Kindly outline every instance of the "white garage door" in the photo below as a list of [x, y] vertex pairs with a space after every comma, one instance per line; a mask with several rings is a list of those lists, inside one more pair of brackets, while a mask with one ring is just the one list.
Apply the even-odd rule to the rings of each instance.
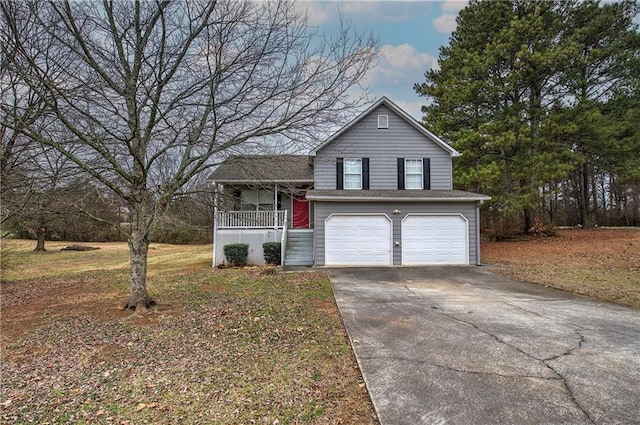
[[385, 215], [332, 215], [325, 221], [325, 265], [382, 265], [387, 266], [391, 265], [391, 220]]
[[468, 222], [462, 215], [412, 215], [408, 214], [402, 222], [402, 265], [458, 264], [468, 264]]

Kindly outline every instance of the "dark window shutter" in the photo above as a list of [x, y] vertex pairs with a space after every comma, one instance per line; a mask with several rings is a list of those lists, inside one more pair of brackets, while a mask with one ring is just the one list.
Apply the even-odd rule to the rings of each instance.
[[425, 190], [429, 190], [431, 189], [430, 180], [430, 158], [423, 158], [423, 189]]
[[397, 161], [397, 169], [398, 189], [400, 190], [404, 190], [405, 188], [404, 176], [405, 172], [404, 167], [404, 158], [398, 158]]
[[343, 167], [343, 158], [337, 158], [336, 161], [336, 190], [343, 190], [344, 186], [343, 181], [344, 176]]
[[362, 158], [362, 189], [365, 190], [369, 190], [369, 158]]

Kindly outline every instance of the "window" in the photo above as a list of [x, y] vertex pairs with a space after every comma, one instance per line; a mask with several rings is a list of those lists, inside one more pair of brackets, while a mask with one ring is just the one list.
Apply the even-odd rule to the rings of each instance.
[[343, 163], [344, 165], [344, 189], [362, 189], [362, 159], [345, 159]]
[[242, 190], [241, 195], [241, 211], [274, 211], [274, 194], [272, 191], [264, 190]]
[[423, 189], [423, 159], [405, 159], [405, 189]]
[[389, 125], [388, 115], [378, 115], [377, 118], [377, 125], [378, 129], [386, 129], [390, 126]]

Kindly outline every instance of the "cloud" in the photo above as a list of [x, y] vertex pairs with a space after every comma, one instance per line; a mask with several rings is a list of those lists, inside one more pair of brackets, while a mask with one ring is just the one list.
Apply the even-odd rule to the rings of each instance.
[[468, 3], [467, 1], [459, 0], [448, 0], [441, 3], [440, 8], [443, 13], [432, 20], [432, 24], [437, 31], [444, 34], [449, 34], [455, 30], [457, 25], [456, 21], [459, 11], [465, 8]]
[[457, 25], [456, 20], [457, 15], [451, 14], [443, 14], [433, 19], [433, 25], [436, 30], [441, 33], [445, 34], [449, 34], [455, 30]]
[[425, 102], [423, 101], [412, 101], [414, 102], [407, 101], [403, 101], [399, 100], [395, 102], [398, 106], [409, 114], [414, 118], [419, 121], [421, 120], [424, 114], [422, 113], [421, 109]]
[[422, 119], [421, 108], [424, 101], [416, 100], [416, 95], [413, 89], [415, 83], [423, 80], [425, 71], [437, 65], [437, 59], [429, 54], [419, 51], [413, 46], [409, 44], [392, 45], [386, 44], [381, 47], [381, 56], [376, 67], [367, 74], [365, 84], [370, 86], [376, 96], [385, 95], [395, 102], [416, 119]]
[[295, 8], [302, 13], [306, 13], [308, 17], [308, 24], [312, 26], [317, 26], [331, 22], [336, 15], [337, 10], [334, 4], [332, 8], [326, 3], [322, 3], [314, 1], [304, 1], [295, 3]]
[[440, 9], [445, 12], [454, 12], [456, 13], [463, 9], [467, 6], [468, 2], [469, 1], [463, 0], [447, 0], [443, 2], [442, 2], [440, 6]]
[[337, 1], [322, 1], [318, 0], [310, 1], [297, 1], [294, 6], [300, 11], [308, 14], [309, 20], [309, 25], [316, 26], [337, 21], [340, 13], [347, 19], [356, 22], [401, 22], [408, 21], [414, 18], [416, 13], [416, 3], [421, 7], [432, 8], [435, 3], [412, 1], [348, 1], [343, 0]]
[[381, 47], [381, 56], [376, 67], [371, 70], [368, 76], [368, 80], [372, 83], [379, 82], [384, 82], [388, 84], [396, 84], [404, 82], [407, 77], [413, 78], [417, 70], [421, 74], [432, 67], [437, 64], [437, 59], [427, 53], [417, 51], [417, 49], [411, 45], [406, 43], [399, 45], [392, 45], [386, 44]]

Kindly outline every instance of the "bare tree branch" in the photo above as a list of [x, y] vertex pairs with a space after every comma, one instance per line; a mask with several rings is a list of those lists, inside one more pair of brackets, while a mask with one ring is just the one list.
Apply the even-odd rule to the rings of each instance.
[[331, 39], [309, 29], [306, 17], [297, 12], [291, 2], [283, 0], [264, 2], [234, 1], [178, 1], [158, 0], [151, 2], [105, 0], [101, 3], [61, 1], [19, 3], [21, 12], [17, 14], [15, 3], [3, 1], [2, 14], [7, 39], [2, 51], [20, 79], [20, 84], [34, 92], [47, 119], [11, 120], [9, 127], [39, 143], [56, 149], [76, 166], [126, 202], [130, 213], [131, 287], [129, 306], [148, 305], [151, 300], [146, 289], [146, 257], [149, 231], [157, 217], [185, 185], [231, 153], [260, 149], [271, 150], [276, 140], [299, 147], [309, 147], [333, 129], [351, 118], [367, 99], [366, 91], [354, 96], [349, 90], [357, 86], [378, 57], [377, 42], [371, 34], [359, 34], [346, 24]]

